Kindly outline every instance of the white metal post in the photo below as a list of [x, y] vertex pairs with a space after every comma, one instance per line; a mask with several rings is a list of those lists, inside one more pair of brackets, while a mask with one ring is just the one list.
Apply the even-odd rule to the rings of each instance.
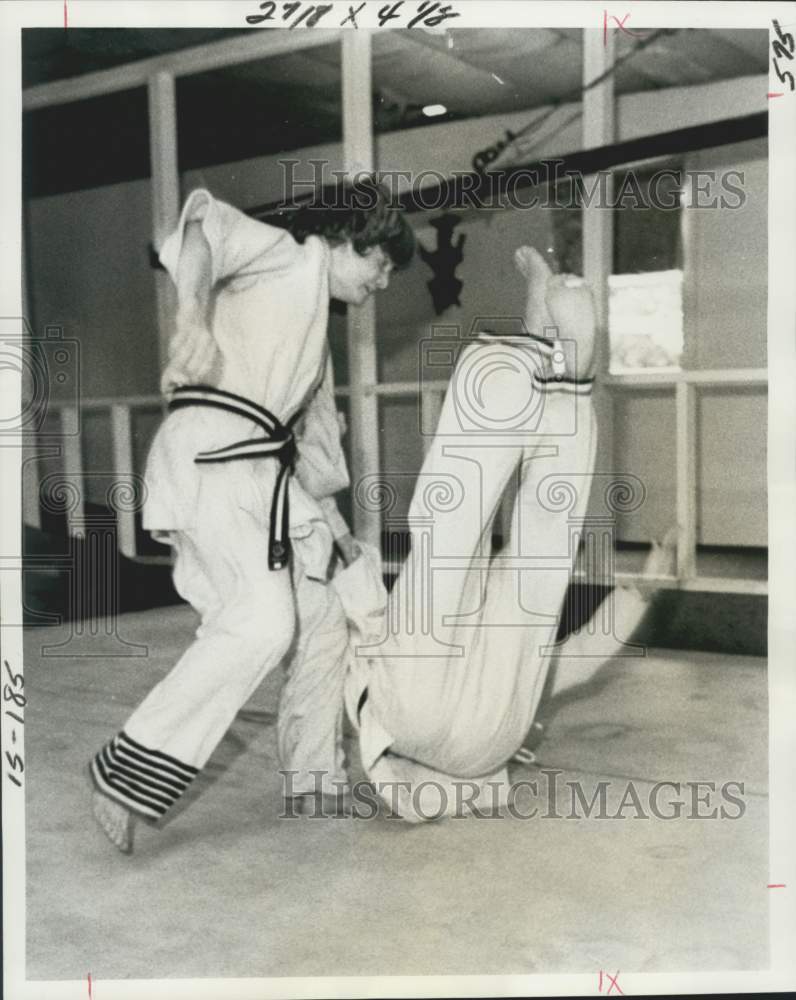
[[[60, 411], [60, 425], [63, 444], [63, 470], [66, 487], [64, 493], [66, 504], [67, 529], [69, 536], [75, 537], [85, 520], [85, 483], [82, 448], [82, 436], [69, 430], [81, 426], [79, 403], [77, 406], [65, 406]], [[70, 503], [70, 485], [74, 488], [74, 503]]]
[[696, 451], [697, 447], [696, 424], [696, 387], [683, 379], [676, 384], [676, 468], [677, 512], [677, 574], [681, 581], [693, 578], [696, 574], [696, 546], [697, 542], [696, 503], [697, 488], [696, 477]]
[[[176, 94], [174, 76], [162, 70], [151, 76], [148, 82], [148, 100], [150, 144], [152, 220], [153, 245], [158, 252], [164, 240], [176, 226], [179, 218], [180, 199], [177, 142]], [[159, 333], [159, 355], [161, 372], [164, 368], [168, 354], [168, 342], [173, 326], [176, 307], [176, 297], [173, 285], [165, 271], [156, 271], [155, 276]]]
[[[597, 472], [611, 473], [615, 467], [613, 444], [613, 402], [610, 388], [602, 384], [602, 377], [608, 374], [610, 359], [608, 278], [612, 272], [613, 256], [613, 212], [596, 198], [582, 208], [583, 237], [582, 242], [584, 276], [594, 293], [597, 324], [596, 365], [596, 381], [593, 399], [598, 425], [598, 444], [595, 468]], [[611, 144], [615, 139], [615, 101], [613, 76], [608, 76], [603, 82], [585, 92], [583, 98], [583, 144], [586, 149]], [[603, 33], [602, 29], [583, 29], [583, 84], [587, 85], [610, 68], [614, 61], [614, 32]], [[605, 194], [609, 204], [612, 197], [612, 179], [610, 175], [606, 179]], [[592, 505], [597, 505], [599, 498], [592, 497]]]
[[133, 479], [133, 445], [131, 411], [127, 404], [114, 404], [110, 411], [113, 464], [113, 470], [115, 482], [126, 487], [126, 494], [130, 499], [129, 503], [122, 503], [115, 511], [116, 516], [118, 547], [121, 553], [129, 558], [136, 558], [136, 530], [134, 498], [136, 494], [135, 483]]
[[[347, 343], [349, 359], [350, 403], [351, 476], [354, 495], [353, 511], [355, 532], [359, 538], [376, 546], [380, 546], [381, 530], [381, 516], [378, 510], [362, 508], [356, 501], [356, 486], [363, 476], [380, 471], [378, 401], [375, 390], [377, 379], [376, 326], [376, 305], [372, 296], [362, 307], [348, 307]], [[374, 171], [374, 149], [372, 123], [371, 38], [370, 32], [360, 29], [344, 31], [342, 42], [342, 88], [344, 165], [349, 175], [362, 171]]]
[[[30, 438], [22, 437], [22, 473], [21, 480], [23, 524], [41, 530], [41, 512], [39, 500], [39, 481], [38, 434], [31, 434]], [[32, 350], [30, 342], [30, 329], [33, 322], [28, 284], [26, 263], [27, 223], [26, 213], [23, 206], [21, 221], [21, 261], [23, 318], [21, 333], [23, 341], [23, 351]], [[23, 408], [32, 402], [35, 387], [32, 382], [30, 365], [21, 364], [21, 389]]]
[[438, 425], [444, 401], [445, 390], [422, 385], [420, 389], [420, 403], [423, 422], [422, 427], [422, 444], [424, 456], [427, 454], [433, 441], [433, 436]]
[[[583, 210], [583, 256], [584, 276], [592, 285], [595, 297], [602, 352], [600, 360], [601, 367], [607, 372], [610, 358], [608, 335], [608, 278], [612, 271], [613, 239], [613, 212], [594, 198]], [[615, 139], [614, 91], [613, 77], [609, 76], [603, 82], [583, 93], [583, 144], [586, 149], [611, 144]], [[602, 30], [583, 29], [583, 84], [587, 85], [610, 68], [614, 60], [614, 36], [610, 31], [605, 39]], [[613, 192], [609, 176], [606, 194], [609, 201]]]

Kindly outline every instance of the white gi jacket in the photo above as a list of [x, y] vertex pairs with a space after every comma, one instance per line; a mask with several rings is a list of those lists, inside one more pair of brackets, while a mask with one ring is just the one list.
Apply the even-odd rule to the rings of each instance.
[[[198, 220], [210, 248], [212, 289], [210, 328], [218, 352], [199, 382], [242, 396], [271, 411], [284, 424], [299, 410], [305, 411], [295, 430], [300, 454], [290, 489], [290, 536], [309, 575], [325, 578], [333, 539], [349, 532], [332, 495], [350, 485], [335, 407], [332, 369], [327, 342], [329, 249], [325, 241], [312, 235], [301, 245], [286, 231], [254, 220], [203, 190], [194, 191], [186, 200], [177, 229], [166, 239], [159, 258], [176, 284], [186, 224]], [[261, 433], [257, 427], [235, 414], [190, 410], [172, 412], [154, 439], [145, 472], [148, 494], [144, 508], [144, 527], [156, 534], [189, 529], [202, 514], [200, 476], [205, 473], [193, 461], [195, 453]], [[231, 477], [239, 488], [234, 491], [242, 506], [268, 514], [278, 462], [254, 459], [228, 463], [217, 473]], [[193, 381], [171, 361], [163, 375], [165, 390]]]

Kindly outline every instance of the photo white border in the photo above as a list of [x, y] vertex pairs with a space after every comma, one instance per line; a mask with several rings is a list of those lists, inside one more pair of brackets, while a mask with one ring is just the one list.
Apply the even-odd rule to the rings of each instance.
[[[622, 972], [622, 990], [627, 994], [785, 991], [796, 988], [796, 855], [793, 848], [796, 789], [796, 623], [796, 291], [796, 93], [769, 102], [769, 285], [768, 330], [769, 365], [768, 446], [769, 546], [770, 880], [787, 888], [769, 892], [772, 965], [769, 971], [653, 974]], [[171, 998], [351, 997], [597, 995], [596, 974], [463, 977], [379, 977], [93, 981], [93, 996], [100, 1000], [164, 996]], [[667, 27], [732, 28], [771, 28], [772, 18], [796, 32], [796, 3], [626, 2], [622, 4], [460, 0], [448, 0], [461, 15], [449, 27], [602, 27], [603, 11], [621, 16], [630, 10], [633, 30]], [[63, 27], [64, 0], [6, 0], [0, 7], [0, 134], [5, 139], [0, 169], [0, 217], [6, 221], [0, 252], [0, 317], [22, 317], [21, 228], [21, 27]], [[22, 791], [9, 782], [3, 767], [3, 833], [4, 982], [7, 1000], [87, 997], [87, 981], [25, 981], [25, 835]], [[246, 27], [245, 15], [257, 12], [257, 0], [132, 0], [67, 0], [69, 27]], [[5, 447], [0, 447], [0, 550], [4, 560], [21, 557], [20, 448]], [[0, 605], [3, 621], [22, 621], [20, 574], [0, 569]], [[22, 665], [22, 628], [0, 626], [0, 653], [18, 672]], [[21, 411], [19, 378], [0, 369], [3, 413]], [[386, 0], [368, 0], [367, 10], [357, 18], [361, 27], [377, 27], [375, 13]], [[337, 25], [351, 4], [335, 1], [336, 10], [320, 27]], [[770, 67], [770, 91], [782, 89]], [[3, 714], [3, 750], [11, 749]]]

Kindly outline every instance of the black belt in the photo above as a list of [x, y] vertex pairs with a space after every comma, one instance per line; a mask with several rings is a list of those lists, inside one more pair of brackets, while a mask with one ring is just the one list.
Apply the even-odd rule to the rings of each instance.
[[246, 439], [215, 450], [198, 452], [194, 460], [197, 464], [214, 463], [259, 457], [275, 458], [281, 463], [273, 494], [270, 518], [268, 564], [270, 570], [282, 569], [287, 565], [290, 555], [289, 526], [289, 477], [294, 472], [297, 449], [292, 427], [302, 414], [297, 413], [284, 425], [265, 408], [241, 396], [205, 385], [189, 385], [176, 388], [168, 404], [169, 411], [190, 406], [206, 406], [237, 414], [253, 421], [265, 432], [265, 436]]

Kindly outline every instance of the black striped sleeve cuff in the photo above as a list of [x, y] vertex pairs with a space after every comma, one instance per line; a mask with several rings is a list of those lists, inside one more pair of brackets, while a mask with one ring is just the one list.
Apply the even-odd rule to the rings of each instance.
[[564, 376], [553, 375], [544, 377], [534, 374], [533, 379], [534, 387], [543, 393], [560, 392], [581, 395], [587, 395], [591, 393], [594, 385], [594, 378], [580, 379], [574, 379]]

